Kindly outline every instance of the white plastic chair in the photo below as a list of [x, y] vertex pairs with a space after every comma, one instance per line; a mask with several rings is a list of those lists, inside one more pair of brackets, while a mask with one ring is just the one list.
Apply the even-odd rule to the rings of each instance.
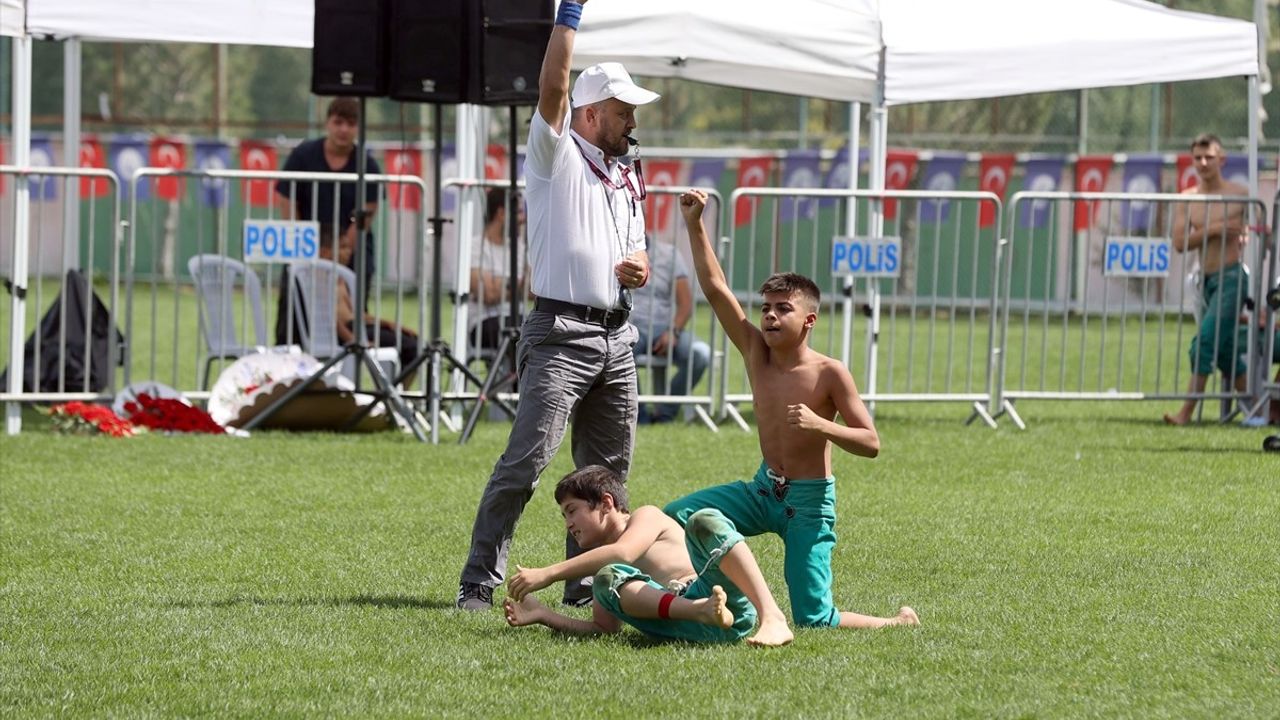
[[[258, 276], [239, 261], [215, 254], [200, 254], [189, 259], [188, 268], [200, 300], [199, 315], [203, 336], [207, 347], [200, 382], [201, 389], [207, 389], [209, 373], [214, 360], [235, 359], [251, 353], [264, 350], [267, 344], [265, 315], [261, 298], [261, 284]], [[241, 311], [234, 308], [234, 292], [238, 285], [242, 286], [246, 305]]]
[[[346, 284], [348, 295], [354, 303], [356, 296], [356, 277], [353, 270], [323, 258], [291, 264], [289, 290], [295, 321], [295, 327], [305, 352], [323, 361], [341, 354], [344, 348], [338, 337], [336, 305], [337, 301], [336, 283], [340, 280]], [[399, 353], [395, 347], [369, 347], [368, 351], [390, 377], [394, 379], [399, 372]], [[349, 356], [342, 362], [341, 373], [354, 381], [356, 361], [355, 356]], [[357, 321], [353, 330], [358, 333], [365, 333], [364, 323]]]

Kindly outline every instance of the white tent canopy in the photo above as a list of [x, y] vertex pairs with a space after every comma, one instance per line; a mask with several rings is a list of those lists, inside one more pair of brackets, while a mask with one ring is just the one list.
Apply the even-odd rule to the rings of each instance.
[[[312, 47], [314, 0], [214, 0], [167, 0], [163, 3], [145, 0], [26, 0], [26, 33], [35, 37], [76, 38], [88, 40], [182, 42], [268, 45], [287, 47]], [[0, 0], [5, 6], [4, 14], [9, 15], [9, 4], [16, 0]]]
[[[683, 78], [753, 89], [888, 105], [1258, 74], [1257, 37], [1254, 23], [1170, 9], [1144, 0], [982, 0], [973, 3], [950, 0], [794, 0], [781, 4], [655, 0], [640, 7], [630, 3], [593, 3], [587, 6], [576, 42], [575, 66], [580, 68], [608, 58], [622, 61], [636, 74]], [[883, 98], [876, 97], [876, 82], [883, 82]]]
[[23, 0], [0, 0], [0, 35], [16, 37], [23, 34], [23, 22], [25, 10]]

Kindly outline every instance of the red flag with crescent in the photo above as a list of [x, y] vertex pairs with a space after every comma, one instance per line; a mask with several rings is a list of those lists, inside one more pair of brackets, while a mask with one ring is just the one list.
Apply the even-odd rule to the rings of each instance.
[[685, 162], [678, 160], [643, 160], [642, 164], [645, 184], [651, 190], [645, 202], [645, 213], [646, 227], [650, 232], [664, 233], [671, 227], [677, 202], [677, 196], [665, 193], [651, 192], [656, 188], [673, 188], [678, 186]]
[[[1077, 192], [1103, 192], [1113, 163], [1112, 156], [1082, 156], [1077, 159], [1075, 171], [1075, 188]], [[1074, 213], [1074, 229], [1078, 232], [1086, 230], [1091, 226], [1099, 201], [1076, 201]]]
[[[81, 140], [79, 155], [79, 167], [84, 168], [104, 169], [106, 165], [105, 153], [99, 140], [91, 136], [87, 136]], [[79, 193], [82, 198], [100, 198], [108, 195], [110, 191], [110, 186], [107, 180], [83, 177], [80, 179]]]
[[[386, 174], [422, 177], [422, 163], [420, 150], [408, 148], [387, 150], [385, 160]], [[391, 208], [413, 211], [419, 211], [422, 206], [422, 194], [418, 185], [391, 182], [388, 186], [388, 201]]]
[[[887, 153], [885, 167], [885, 190], [903, 190], [909, 186], [916, 169], [918, 154], [914, 151], [892, 150]], [[884, 203], [884, 216], [887, 220], [896, 218], [898, 201], [894, 199], [886, 199]]]
[[[179, 170], [185, 167], [186, 153], [184, 144], [177, 140], [162, 137], [158, 137], [152, 140], [150, 147], [150, 166]], [[156, 180], [156, 194], [160, 199], [173, 201], [180, 197], [182, 185], [178, 177], [161, 177]]]
[[[773, 157], [748, 157], [739, 159], [736, 187], [763, 187], [767, 185], [772, 171]], [[735, 227], [739, 227], [748, 223], [753, 219], [754, 207], [759, 201], [746, 197], [740, 197], [735, 208]]]
[[1178, 155], [1176, 167], [1177, 169], [1177, 192], [1182, 192], [1188, 189], [1195, 187], [1199, 184], [1199, 180], [1195, 170], [1192, 155], [1183, 153]]
[[[241, 140], [240, 145], [240, 164], [242, 170], [267, 171], [275, 171], [278, 167], [278, 154], [275, 146], [265, 142], [253, 140]], [[246, 202], [251, 207], [266, 207], [271, 206], [274, 181], [268, 180], [254, 180], [246, 182], [242, 191]]]
[[[1014, 154], [983, 154], [980, 163], [980, 181], [979, 190], [986, 192], [990, 192], [997, 195], [1003, 202], [1016, 158]], [[979, 227], [988, 227], [994, 224], [996, 220], [996, 205], [989, 201], [980, 202], [980, 214]]]
[[507, 160], [507, 150], [502, 144], [490, 144], [487, 148], [485, 163], [485, 178], [489, 180], [498, 180], [509, 179]]

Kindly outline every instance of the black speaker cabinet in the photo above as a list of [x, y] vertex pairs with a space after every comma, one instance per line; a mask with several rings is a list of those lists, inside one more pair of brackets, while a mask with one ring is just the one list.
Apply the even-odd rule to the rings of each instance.
[[510, 105], [536, 104], [538, 93], [537, 80], [553, 21], [552, 0], [389, 0], [389, 93], [394, 99], [417, 102]]
[[387, 95], [387, 0], [315, 0], [315, 7], [312, 64], [312, 92], [318, 95], [339, 95], [373, 97]]

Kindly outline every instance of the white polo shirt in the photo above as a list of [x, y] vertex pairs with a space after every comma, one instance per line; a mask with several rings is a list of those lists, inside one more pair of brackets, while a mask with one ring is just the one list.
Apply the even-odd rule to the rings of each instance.
[[[623, 182], [618, 162], [605, 165], [603, 152], [570, 129], [570, 115], [563, 119], [564, 132], [557, 135], [536, 110], [531, 121], [525, 168], [531, 289], [536, 296], [606, 309], [618, 307], [620, 285], [613, 268], [626, 256], [645, 247], [645, 226], [642, 203], [635, 202]], [[621, 189], [609, 189], [587, 164], [584, 154]]]

